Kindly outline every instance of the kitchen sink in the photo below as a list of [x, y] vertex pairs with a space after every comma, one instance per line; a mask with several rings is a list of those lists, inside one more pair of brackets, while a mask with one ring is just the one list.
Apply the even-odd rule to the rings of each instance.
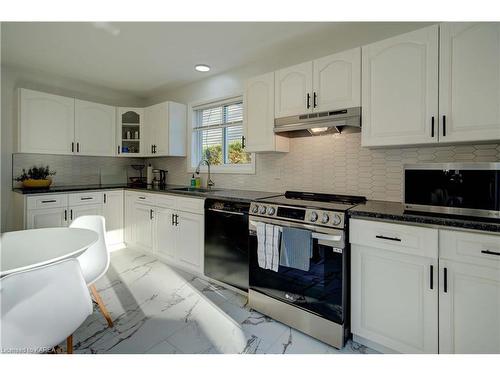
[[219, 190], [215, 189], [199, 188], [193, 187], [184, 187], [180, 188], [175, 188], [170, 190], [176, 191], [195, 192], [211, 192], [217, 191]]

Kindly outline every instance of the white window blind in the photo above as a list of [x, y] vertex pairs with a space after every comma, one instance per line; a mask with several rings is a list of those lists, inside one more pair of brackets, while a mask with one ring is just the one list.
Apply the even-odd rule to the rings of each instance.
[[197, 164], [203, 157], [207, 157], [207, 150], [209, 153], [209, 160], [212, 165], [217, 165], [246, 164], [251, 163], [251, 154], [244, 152], [243, 123], [243, 103], [241, 99], [215, 103], [201, 107], [194, 107], [195, 117], [195, 123], [193, 127], [193, 133], [195, 149], [193, 153], [193, 161]]

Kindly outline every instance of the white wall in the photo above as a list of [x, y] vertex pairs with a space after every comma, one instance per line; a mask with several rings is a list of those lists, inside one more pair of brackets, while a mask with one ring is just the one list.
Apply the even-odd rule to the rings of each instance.
[[12, 183], [12, 155], [17, 144], [17, 89], [22, 87], [71, 97], [113, 105], [132, 106], [142, 106], [144, 103], [143, 99], [116, 91], [79, 81], [53, 75], [38, 71], [32, 71], [5, 66], [1, 66], [1, 73], [1, 189], [1, 231], [18, 229], [15, 223], [15, 214], [12, 202], [12, 193], [11, 189]]

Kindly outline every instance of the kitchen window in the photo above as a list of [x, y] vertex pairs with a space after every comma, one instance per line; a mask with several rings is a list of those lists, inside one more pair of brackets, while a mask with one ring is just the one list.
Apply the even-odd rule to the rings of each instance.
[[[193, 107], [192, 132], [192, 140], [191, 167], [195, 169], [200, 161], [204, 158], [210, 162], [213, 172], [230, 173], [254, 173], [254, 155], [246, 152], [244, 148], [243, 115], [243, 102], [241, 97], [237, 97]], [[205, 163], [202, 168], [203, 172], [207, 169]]]

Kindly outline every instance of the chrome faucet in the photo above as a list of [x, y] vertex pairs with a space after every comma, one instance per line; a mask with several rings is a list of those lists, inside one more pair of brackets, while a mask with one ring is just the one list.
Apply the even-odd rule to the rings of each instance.
[[200, 173], [200, 166], [204, 163], [206, 164], [208, 168], [208, 172], [207, 189], [210, 189], [216, 184], [212, 181], [211, 176], [211, 166], [208, 158], [203, 159], [203, 157], [198, 164], [198, 165], [195, 172], [198, 176]]

